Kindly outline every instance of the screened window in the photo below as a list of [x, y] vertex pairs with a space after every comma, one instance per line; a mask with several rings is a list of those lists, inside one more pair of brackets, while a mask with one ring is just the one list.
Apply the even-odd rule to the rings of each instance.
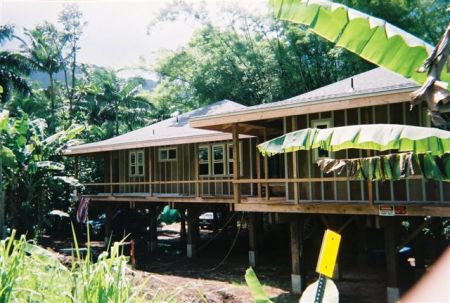
[[174, 146], [174, 148], [160, 148], [159, 151], [159, 161], [161, 162], [176, 161], [177, 159], [177, 150]]
[[144, 151], [142, 150], [138, 150], [136, 151], [130, 151], [129, 154], [129, 174], [131, 177], [144, 176], [145, 172], [144, 168], [145, 164]]
[[225, 173], [225, 156], [224, 145], [213, 145], [213, 174], [216, 175], [224, 175]]
[[199, 175], [210, 175], [210, 150], [209, 146], [200, 146], [198, 150], [199, 164]]

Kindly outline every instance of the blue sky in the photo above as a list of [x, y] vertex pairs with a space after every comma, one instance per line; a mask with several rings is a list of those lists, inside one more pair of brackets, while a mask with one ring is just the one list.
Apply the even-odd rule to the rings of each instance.
[[[125, 1], [87, 0], [79, 1], [45, 0], [0, 0], [0, 24], [14, 24], [19, 34], [23, 27], [30, 28], [46, 20], [56, 24], [58, 13], [62, 10], [64, 3], [73, 2], [78, 3], [88, 24], [85, 29], [81, 45], [81, 50], [79, 56], [81, 62], [116, 68], [127, 66], [134, 66], [140, 62], [140, 58], [144, 58], [149, 67], [161, 49], [174, 50], [186, 44], [192, 34], [199, 25], [192, 21], [184, 20], [164, 23], [153, 30], [151, 35], [147, 35], [147, 26], [169, 0], [131, 0]], [[200, 2], [200, 0], [189, 0], [199, 5], [204, 5], [215, 20], [220, 20], [220, 7], [237, 1], [233, 0], [221, 0]], [[239, 3], [250, 9], [266, 7], [265, 0], [246, 0]], [[18, 45], [9, 43], [5, 47], [14, 49]]]

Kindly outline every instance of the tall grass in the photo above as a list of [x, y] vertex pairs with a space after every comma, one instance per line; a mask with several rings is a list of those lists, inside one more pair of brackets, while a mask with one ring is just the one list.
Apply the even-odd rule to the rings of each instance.
[[106, 303], [135, 303], [142, 302], [144, 297], [139, 289], [131, 286], [131, 269], [127, 266], [128, 259], [120, 253], [123, 242], [114, 243], [108, 251], [101, 254], [96, 262], [92, 262], [91, 251], [88, 246], [86, 257], [81, 257], [75, 237], [75, 249], [76, 255], [72, 259], [71, 266], [67, 267], [62, 264], [54, 254], [26, 240], [25, 235], [15, 240], [15, 231], [9, 238], [0, 242], [0, 303], [21, 302], [39, 302]]

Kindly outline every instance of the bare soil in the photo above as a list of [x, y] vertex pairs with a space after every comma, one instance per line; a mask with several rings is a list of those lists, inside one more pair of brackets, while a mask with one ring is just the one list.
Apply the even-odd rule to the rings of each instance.
[[[157, 253], [149, 254], [143, 244], [137, 241], [137, 264], [134, 273], [134, 283], [151, 298], [175, 296], [175, 302], [209, 302], [214, 303], [225, 302], [230, 303], [245, 302], [253, 302], [251, 294], [245, 283], [244, 275], [248, 265], [247, 239], [244, 231], [237, 239], [229, 256], [225, 258], [231, 246], [235, 237], [224, 232], [216, 236], [210, 231], [202, 231], [198, 254], [192, 259], [186, 258], [185, 243], [180, 239], [178, 223], [159, 229]], [[266, 249], [261, 250], [255, 271], [264, 289], [274, 302], [278, 303], [287, 302], [298, 302], [300, 296], [290, 292], [290, 261], [288, 244], [277, 238], [273, 239], [266, 240]], [[384, 269], [375, 267], [359, 268], [350, 262], [341, 266], [342, 279], [335, 281], [340, 293], [340, 302], [371, 303], [385, 302]], [[42, 244], [55, 252], [72, 245], [70, 240], [61, 240], [57, 241], [50, 238], [42, 238]], [[315, 281], [318, 277], [310, 267], [305, 279], [307, 285]], [[92, 246], [102, 249], [101, 242], [93, 242]], [[68, 257], [62, 257], [64, 262], [70, 262]]]

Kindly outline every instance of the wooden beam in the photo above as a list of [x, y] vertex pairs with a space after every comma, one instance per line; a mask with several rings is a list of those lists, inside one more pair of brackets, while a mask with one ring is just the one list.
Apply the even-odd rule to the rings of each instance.
[[[239, 162], [240, 157], [239, 152], [240, 154], [239, 141], [239, 126], [236, 122], [232, 126], [232, 133], [233, 143], [232, 141], [233, 149], [233, 180], [237, 181], [240, 177], [240, 160]], [[234, 203], [240, 203], [240, 185], [237, 183], [233, 183], [233, 189]]]
[[[292, 167], [293, 173], [292, 177], [295, 179], [299, 178], [298, 177], [298, 152], [293, 152], [292, 155]], [[299, 185], [298, 183], [294, 183], [293, 185], [294, 203], [298, 204], [299, 202]], [[292, 120], [292, 124], [291, 125], [292, 131], [298, 130], [297, 129], [297, 117], [293, 116], [291, 120]]]
[[[235, 206], [235, 211], [254, 212], [292, 213], [305, 213], [328, 214], [370, 215], [379, 215], [379, 208], [376, 206], [370, 206], [367, 202], [363, 203], [359, 202], [341, 203], [325, 203], [322, 201], [318, 201], [298, 204], [282, 203], [270, 203], [270, 200], [258, 203], [241, 203]], [[406, 205], [408, 214], [402, 217], [425, 216], [446, 217], [450, 217], [450, 206], [434, 205], [430, 204], [426, 205], [410, 204], [412, 205]]]
[[[255, 159], [256, 165], [256, 177], [258, 180], [261, 179], [261, 156], [258, 150], [256, 148], [256, 155]], [[261, 183], [257, 183], [257, 193], [258, 197], [262, 197], [262, 185]], [[257, 146], [260, 142], [260, 138], [258, 136], [256, 139], [256, 144]]]
[[255, 267], [257, 262], [257, 253], [258, 249], [257, 240], [257, 225], [256, 220], [257, 214], [255, 213], [249, 213], [248, 216], [248, 225], [249, 247], [249, 264], [251, 267]]
[[[264, 161], [263, 165], [264, 169], [264, 178], [267, 180], [269, 178], [268, 167], [268, 159], [267, 155], [264, 155]], [[269, 184], [267, 183], [264, 184], [265, 192], [265, 196], [268, 201], [269, 199]], [[264, 130], [263, 139], [265, 143], [267, 140], [267, 129]]]

